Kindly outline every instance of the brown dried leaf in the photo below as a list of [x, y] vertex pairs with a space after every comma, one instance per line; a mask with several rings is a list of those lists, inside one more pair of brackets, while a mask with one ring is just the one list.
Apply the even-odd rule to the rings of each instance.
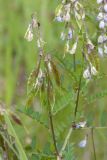
[[54, 76], [56, 82], [59, 87], [61, 84], [59, 72], [56, 66], [53, 61], [50, 61], [52, 68], [52, 69]]
[[22, 123], [19, 117], [18, 118], [15, 114], [11, 113], [11, 116], [15, 123], [19, 125], [22, 125]]

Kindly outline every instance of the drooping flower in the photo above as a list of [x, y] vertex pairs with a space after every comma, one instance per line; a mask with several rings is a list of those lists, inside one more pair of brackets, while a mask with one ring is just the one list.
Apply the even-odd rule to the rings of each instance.
[[99, 73], [98, 72], [94, 66], [90, 63], [90, 66], [87, 67], [83, 73], [83, 77], [88, 80], [89, 80], [93, 77], [91, 76], [95, 76]]
[[85, 69], [85, 71], [83, 73], [83, 77], [86, 79], [91, 79], [91, 74], [89, 68]]
[[75, 43], [73, 45], [71, 49], [70, 48], [68, 52], [70, 52], [68, 53], [72, 55], [76, 53], [77, 46], [78, 42], [78, 38]]
[[5, 113], [6, 109], [5, 110], [5, 106], [1, 101], [0, 103], [0, 114], [2, 117]]
[[100, 57], [103, 57], [104, 55], [103, 48], [102, 47], [98, 47], [98, 53]]
[[24, 37], [28, 42], [29, 40], [29, 42], [33, 40], [34, 35], [33, 34], [33, 29], [39, 26], [38, 25], [36, 18], [35, 18], [33, 14], [31, 22], [28, 26], [27, 30]]
[[104, 53], [107, 54], [107, 45], [104, 45]]
[[85, 135], [85, 138], [81, 141], [79, 142], [78, 146], [81, 148], [85, 148], [87, 144], [87, 137]]
[[29, 23], [29, 25], [24, 37], [28, 42], [29, 40], [29, 42], [33, 40], [33, 33], [31, 25]]
[[107, 12], [107, 4], [105, 4], [104, 7], [104, 11]]
[[107, 47], [106, 49], [107, 41], [107, 37], [106, 33], [107, 25], [107, 1], [105, 0], [97, 0], [97, 3], [102, 5], [99, 7], [99, 9], [100, 11], [97, 17], [97, 20], [101, 22], [99, 22], [99, 27], [101, 30], [101, 35], [98, 36], [98, 54], [100, 57], [104, 57], [104, 54], [107, 54]]
[[59, 16], [57, 16], [56, 15], [55, 20], [59, 22], [63, 22], [64, 21], [63, 16], [62, 18], [59, 14]]
[[87, 46], [88, 54], [89, 54], [93, 51], [94, 47], [94, 45], [88, 37], [87, 38]]
[[100, 29], [104, 29], [105, 25], [105, 23], [103, 19], [101, 22], [100, 20], [99, 27]]
[[63, 20], [66, 22], [69, 22], [70, 20], [70, 14], [71, 13], [67, 12], [66, 15], [63, 16]]
[[66, 36], [64, 32], [61, 32], [61, 37], [60, 35], [61, 40], [65, 40], [65, 38]]
[[68, 33], [68, 38], [69, 40], [73, 38], [73, 32], [72, 28], [69, 28]]
[[87, 122], [85, 121], [81, 121], [83, 122], [80, 122], [76, 124], [76, 128], [84, 128], [86, 126]]
[[98, 22], [99, 21], [103, 19], [104, 15], [104, 13], [102, 12], [100, 12], [97, 17]]

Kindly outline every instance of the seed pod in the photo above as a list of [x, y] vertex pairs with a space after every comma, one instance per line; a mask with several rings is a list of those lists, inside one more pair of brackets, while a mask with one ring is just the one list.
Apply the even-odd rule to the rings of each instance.
[[15, 123], [22, 126], [22, 123], [19, 117], [12, 113], [11, 112], [11, 116]]
[[52, 68], [52, 72], [53, 70], [54, 77], [58, 86], [60, 86], [61, 85], [59, 72], [56, 66], [52, 60], [50, 61]]

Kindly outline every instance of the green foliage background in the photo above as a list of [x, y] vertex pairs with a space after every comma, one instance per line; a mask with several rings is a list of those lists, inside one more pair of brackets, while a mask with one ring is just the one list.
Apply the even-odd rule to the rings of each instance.
[[[5, 102], [7, 107], [12, 109], [13, 111], [17, 108], [22, 110], [26, 100], [26, 94], [27, 78], [31, 71], [35, 66], [37, 58], [38, 53], [36, 47], [35, 42], [29, 43], [25, 41], [24, 36], [31, 14], [36, 11], [41, 23], [43, 37], [47, 44], [46, 51], [49, 52], [65, 66], [67, 72], [63, 73], [65, 78], [64, 83], [70, 85], [71, 89], [64, 99], [62, 94], [62, 100], [60, 96], [59, 104], [56, 104], [56, 111], [60, 110], [60, 106], [63, 105], [63, 109], [59, 112], [58, 116], [56, 112], [55, 119], [56, 133], [60, 140], [63, 139], [65, 133], [61, 134], [69, 128], [71, 122], [69, 118], [72, 114], [71, 106], [72, 104], [71, 99], [73, 102], [72, 93], [72, 86], [71, 82], [72, 80], [71, 76], [66, 75], [72, 71], [72, 64], [70, 58], [73, 59], [68, 55], [67, 59], [62, 59], [63, 55], [63, 44], [60, 39], [60, 33], [63, 28], [63, 26], [59, 24], [54, 21], [54, 13], [55, 9], [59, 3], [59, 0], [54, 1], [50, 0], [13, 0], [0, 0], [0, 99]], [[91, 82], [87, 88], [86, 96], [85, 97], [89, 101], [84, 101], [82, 96], [79, 104], [79, 111], [82, 111], [89, 125], [94, 126], [107, 126], [107, 119], [106, 121], [107, 114], [107, 77], [102, 75], [107, 73], [106, 67], [107, 59], [105, 58], [102, 60], [100, 60], [100, 66], [101, 76], [96, 80]], [[29, 153], [32, 147], [35, 153], [37, 148], [44, 148], [45, 149], [49, 147], [49, 145], [44, 137], [48, 136], [48, 132], [42, 124], [46, 121], [44, 116], [40, 118], [41, 115], [38, 115], [38, 112], [33, 115], [33, 120], [24, 114], [18, 112], [18, 113], [22, 120], [24, 125], [26, 128], [24, 129], [21, 127], [14, 124], [17, 133], [22, 142], [23, 145]], [[95, 0], [83, 0], [84, 5], [87, 12], [87, 24], [90, 36], [96, 45], [96, 39], [98, 32], [98, 27], [95, 18], [97, 14], [97, 6]], [[95, 129], [95, 134], [96, 150], [98, 155], [97, 158], [99, 160], [103, 159], [106, 160], [107, 155], [106, 150], [107, 145], [106, 141], [107, 133], [107, 129]], [[90, 152], [93, 152], [91, 148], [91, 141], [87, 148], [83, 149], [78, 149], [78, 142], [83, 139], [85, 134], [80, 132], [72, 134], [71, 140], [74, 144], [75, 141], [76, 150], [75, 152], [76, 154], [77, 160], [79, 156], [81, 156], [81, 160], [86, 158], [92, 160], [93, 158]], [[40, 102], [36, 100], [36, 111], [41, 111], [42, 113], [43, 108], [39, 108], [40, 106]], [[28, 143], [32, 139], [32, 146]], [[78, 49], [77, 60], [79, 56], [79, 51]], [[67, 124], [62, 124], [64, 120]], [[76, 64], [79, 64], [78, 60]], [[84, 132], [90, 132], [89, 130]], [[63, 70], [62, 65], [61, 68]]]

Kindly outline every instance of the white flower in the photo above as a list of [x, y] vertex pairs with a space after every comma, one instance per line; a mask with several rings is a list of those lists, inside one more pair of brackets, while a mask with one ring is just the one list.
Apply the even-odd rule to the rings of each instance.
[[78, 143], [80, 144], [78, 144], [80, 148], [85, 148], [87, 144], [87, 138], [86, 136], [84, 140], [83, 138], [83, 140]]
[[91, 79], [92, 75], [95, 75], [93, 76], [97, 75], [98, 72], [94, 66], [90, 63], [90, 68], [88, 65], [87, 69], [83, 72], [83, 77], [86, 79]]
[[76, 123], [76, 128], [84, 128], [86, 126], [87, 122], [85, 121], [81, 122], [80, 121], [77, 125]]
[[31, 41], [33, 40], [33, 33], [29, 30], [25, 36], [25, 39], [30, 42]]
[[46, 42], [41, 39], [43, 38], [39, 38], [37, 41], [37, 45], [39, 49], [41, 47], [44, 46], [44, 45]]
[[101, 34], [98, 38], [98, 43], [103, 43], [104, 39], [104, 38]]
[[5, 105], [4, 104], [0, 102], [0, 115], [4, 115], [4, 114], [6, 110], [5, 109]]
[[69, 52], [69, 41], [67, 41], [65, 45], [65, 52]]
[[69, 12], [70, 12], [70, 8], [71, 4], [69, 3], [65, 5], [64, 6], [65, 10]]
[[104, 47], [104, 53], [107, 54], [107, 46], [105, 44]]
[[55, 20], [59, 22], [63, 22], [63, 18], [61, 16], [57, 16], [56, 15]]
[[65, 40], [65, 33], [63, 32], [61, 32], [61, 37], [60, 35], [61, 40]]
[[70, 48], [69, 53], [73, 55], [74, 53], [75, 55], [77, 47], [78, 41], [77, 39], [76, 41], [73, 45], [71, 49]]
[[104, 7], [105, 12], [107, 12], [107, 4], [105, 4]]
[[102, 21], [100, 21], [99, 26], [100, 29], [104, 29], [105, 25], [105, 23], [102, 19]]
[[103, 38], [104, 42], [107, 41], [107, 35], [103, 35]]
[[73, 35], [73, 31], [70, 27], [68, 33], [68, 39], [72, 39]]
[[36, 90], [36, 87], [41, 87], [41, 86], [43, 83], [44, 74], [43, 73], [41, 69], [40, 68], [38, 75], [37, 80], [36, 78], [36, 83], [33, 84], [33, 85]]
[[83, 77], [86, 79], [91, 79], [91, 74], [89, 70], [89, 68], [87, 68], [83, 73]]
[[107, 13], [105, 13], [104, 16], [104, 21], [107, 22]]
[[68, 12], [67, 11], [66, 16], [65, 14], [63, 18], [65, 22], [69, 22], [70, 20], [70, 13]]
[[98, 38], [98, 43], [105, 43], [103, 42], [107, 41], [107, 35], [100, 35]]
[[97, 17], [98, 22], [99, 21], [103, 19], [104, 15], [102, 12], [100, 12]]
[[24, 37], [28, 42], [29, 40], [29, 42], [33, 40], [33, 33], [31, 27], [31, 25], [29, 25]]
[[98, 5], [99, 4], [103, 2], [103, 0], [97, 0]]
[[87, 37], [87, 45], [88, 53], [91, 53], [94, 48], [94, 46], [90, 39]]
[[99, 47], [98, 48], [98, 53], [100, 57], [103, 57], [103, 48]]
[[91, 74], [95, 76], [95, 74], [96, 76], [98, 72], [94, 66], [91, 66]]

